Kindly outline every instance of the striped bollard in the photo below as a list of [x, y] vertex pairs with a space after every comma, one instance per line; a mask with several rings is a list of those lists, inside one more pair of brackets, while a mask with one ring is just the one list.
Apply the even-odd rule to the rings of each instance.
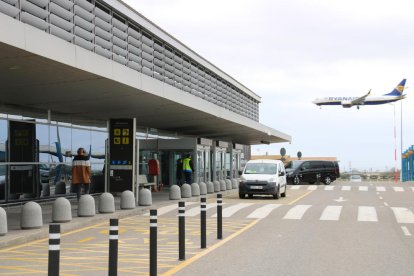
[[109, 256], [108, 271], [108, 275], [112, 276], [116, 276], [117, 274], [118, 254], [118, 241], [119, 237], [118, 233], [119, 227], [118, 219], [110, 219], [109, 236]]
[[207, 198], [203, 197], [201, 199], [201, 213], [200, 217], [201, 221], [200, 225], [201, 227], [201, 249], [206, 248], [206, 199]]
[[181, 201], [177, 204], [179, 204], [178, 213], [179, 211], [178, 217], [179, 215], [179, 260], [185, 260], [185, 202], [183, 201]]
[[156, 276], [157, 274], [157, 210], [150, 210], [150, 276]]
[[57, 276], [59, 275], [60, 253], [60, 224], [50, 224], [49, 227], [49, 246], [48, 267], [48, 275], [51, 276]]
[[222, 194], [217, 194], [217, 239], [222, 239]]

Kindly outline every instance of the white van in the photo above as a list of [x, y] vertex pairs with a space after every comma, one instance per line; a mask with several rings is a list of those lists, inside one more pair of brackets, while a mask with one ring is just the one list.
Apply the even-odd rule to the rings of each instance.
[[247, 195], [251, 198], [255, 195], [271, 195], [277, 200], [280, 196], [285, 198], [287, 189], [286, 183], [286, 174], [283, 162], [279, 160], [270, 160], [265, 159], [261, 160], [252, 160], [248, 161], [242, 173], [239, 185], [239, 198], [243, 199]]

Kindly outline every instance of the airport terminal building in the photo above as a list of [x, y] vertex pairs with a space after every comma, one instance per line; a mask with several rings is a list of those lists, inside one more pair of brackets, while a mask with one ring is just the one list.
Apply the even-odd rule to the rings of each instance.
[[119, 192], [126, 189], [136, 189], [139, 175], [145, 175], [149, 180], [169, 186], [176, 183], [177, 161], [181, 156], [191, 154], [195, 168], [193, 182], [204, 182], [238, 177], [238, 171], [245, 160], [249, 159], [250, 145], [292, 141], [289, 135], [259, 123], [259, 105], [261, 97], [218, 68], [121, 1], [115, 0], [0, 0], [0, 204], [52, 196], [45, 192], [44, 185], [54, 186], [61, 182], [70, 183], [70, 163], [78, 147], [84, 147], [90, 155], [94, 174], [95, 192]]

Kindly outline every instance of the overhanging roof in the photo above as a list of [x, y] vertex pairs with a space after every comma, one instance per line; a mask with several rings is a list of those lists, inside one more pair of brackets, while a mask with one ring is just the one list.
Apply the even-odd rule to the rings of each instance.
[[109, 118], [137, 118], [137, 126], [148, 127], [184, 135], [196, 136], [250, 145], [265, 142], [273, 143], [291, 141], [290, 136], [234, 113], [223, 108], [107, 59], [15, 20], [6, 18], [0, 13], [0, 112], [41, 118], [47, 116], [47, 109], [52, 111], [53, 120], [83, 125], [104, 126]]

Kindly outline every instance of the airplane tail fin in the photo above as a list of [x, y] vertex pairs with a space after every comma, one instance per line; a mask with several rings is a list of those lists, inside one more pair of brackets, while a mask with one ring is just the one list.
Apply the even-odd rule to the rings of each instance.
[[397, 87], [393, 89], [390, 93], [384, 95], [387, 96], [402, 96], [404, 91], [406, 80], [407, 79], [403, 79], [397, 86]]

